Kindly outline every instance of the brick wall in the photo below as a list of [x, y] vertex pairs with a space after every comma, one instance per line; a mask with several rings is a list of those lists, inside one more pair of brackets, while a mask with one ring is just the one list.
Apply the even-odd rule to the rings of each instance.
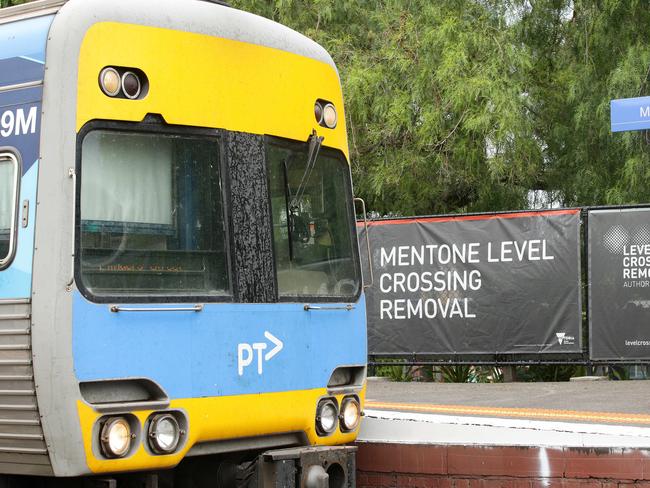
[[589, 449], [567, 448], [414, 445], [391, 443], [359, 443], [357, 458], [357, 488], [517, 488], [620, 488], [650, 488], [650, 450], [630, 449]]

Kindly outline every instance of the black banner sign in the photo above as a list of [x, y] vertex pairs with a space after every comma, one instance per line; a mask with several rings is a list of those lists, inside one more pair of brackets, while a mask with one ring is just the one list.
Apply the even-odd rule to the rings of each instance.
[[508, 353], [581, 353], [580, 252], [579, 248], [580, 210], [553, 211], [379, 221], [371, 222], [369, 229], [373, 258], [374, 286], [367, 290], [369, 353], [495, 354]]
[[592, 359], [650, 359], [650, 208], [593, 210], [588, 213], [589, 322], [590, 328], [590, 353]]

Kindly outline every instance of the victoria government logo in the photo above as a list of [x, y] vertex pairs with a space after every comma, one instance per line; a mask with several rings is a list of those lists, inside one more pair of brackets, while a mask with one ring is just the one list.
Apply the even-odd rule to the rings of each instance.
[[556, 337], [560, 345], [571, 345], [575, 344], [575, 337], [571, 335], [569, 335], [564, 332], [558, 332], [557, 334], [556, 332]]

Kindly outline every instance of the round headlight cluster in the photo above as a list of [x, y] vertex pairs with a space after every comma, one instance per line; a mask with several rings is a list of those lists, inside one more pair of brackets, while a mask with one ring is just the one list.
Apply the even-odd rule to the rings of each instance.
[[[126, 457], [135, 451], [134, 446], [135, 440], [141, 438], [140, 421], [133, 414], [125, 414], [121, 416], [105, 417], [99, 420], [99, 445], [102, 453], [106, 458], [113, 459]], [[146, 444], [152, 453], [161, 455], [170, 454], [176, 452], [181, 444], [181, 439], [187, 429], [188, 423], [184, 415], [177, 411], [172, 412], [154, 412], [144, 424]]]
[[314, 109], [315, 117], [318, 124], [324, 127], [332, 129], [336, 127], [338, 120], [338, 116], [337, 111], [335, 107], [331, 102], [327, 102], [322, 100], [318, 100], [315, 104]]
[[114, 458], [124, 457], [130, 451], [133, 435], [128, 420], [122, 417], [114, 417], [106, 420], [101, 429], [100, 440], [101, 446], [104, 453], [107, 457]]
[[342, 403], [340, 416], [339, 417], [342, 431], [347, 432], [355, 430], [360, 423], [361, 413], [360, 403], [356, 397], [345, 397]]
[[333, 433], [339, 427], [341, 432], [346, 433], [354, 431], [358, 428], [362, 416], [360, 402], [356, 395], [343, 397], [340, 410], [336, 398], [324, 398], [319, 401], [316, 412], [316, 430], [319, 436], [327, 436]]
[[338, 421], [338, 407], [334, 399], [325, 399], [320, 401], [317, 407], [316, 418], [316, 426], [317, 432], [321, 435], [328, 435], [334, 432], [336, 429]]
[[99, 84], [101, 89], [107, 96], [112, 97], [134, 99], [138, 99], [143, 92], [143, 88], [146, 81], [146, 76], [141, 71], [134, 68], [130, 69], [110, 67], [106, 67], [100, 72], [99, 79]]
[[175, 451], [179, 443], [181, 432], [178, 422], [173, 415], [165, 413], [153, 416], [149, 424], [148, 434], [149, 444], [150, 448], [155, 452], [161, 454], [168, 454]]

